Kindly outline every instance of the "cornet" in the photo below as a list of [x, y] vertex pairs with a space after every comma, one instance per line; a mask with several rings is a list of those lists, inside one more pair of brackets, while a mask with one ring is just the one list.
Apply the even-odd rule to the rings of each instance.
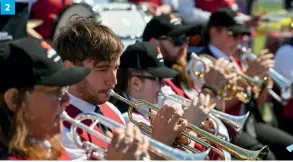
[[[207, 54], [198, 56], [197, 54], [193, 53], [192, 52], [191, 57], [193, 58], [192, 62], [192, 66], [191, 69], [189, 69], [194, 75], [198, 77], [198, 80], [202, 80], [202, 78], [204, 78], [206, 72], [207, 72], [209, 67], [213, 67], [214, 65], [215, 59]], [[234, 84], [228, 84], [224, 86], [225, 87], [217, 91], [218, 95], [224, 100], [230, 100], [236, 97], [241, 101], [245, 103], [247, 103], [250, 99], [250, 98], [242, 89], [241, 91], [237, 85], [237, 82], [232, 83]], [[237, 71], [233, 69], [229, 69], [229, 70], [233, 70], [233, 72], [236, 72], [239, 78], [251, 79], [249, 77], [243, 74], [237, 72]], [[197, 63], [200, 62], [201, 62], [203, 66], [203, 68], [202, 70], [198, 70], [197, 67]]]
[[[218, 149], [211, 145], [212, 144], [218, 145], [231, 154], [237, 158], [241, 160], [260, 160], [266, 157], [266, 156], [268, 152], [269, 151], [268, 146], [265, 146], [261, 149], [256, 151], [252, 151], [241, 148], [226, 141], [221, 139], [218, 137], [195, 126], [189, 123], [188, 124], [188, 129], [189, 129], [198, 135], [204, 138], [209, 142], [211, 143], [211, 144], [207, 144], [209, 143], [203, 141], [197, 137], [187, 131], [183, 131], [182, 134], [191, 140], [199, 143], [206, 147], [211, 149], [215, 151], [219, 151]], [[157, 112], [159, 109], [150, 103], [146, 101], [142, 100], [137, 100], [133, 102], [132, 102], [117, 94], [112, 90], [109, 90], [108, 95], [117, 99], [129, 105], [128, 113], [129, 117], [130, 120], [135, 124], [139, 126], [143, 133], [149, 134], [152, 130], [153, 129], [145, 124], [135, 121], [132, 117], [133, 110], [134, 108], [138, 110], [138, 111], [147, 115], [152, 118], [156, 117], [155, 116], [155, 115], [145, 110], [141, 107], [139, 106], [144, 105], [148, 106], [151, 110], [153, 110]], [[194, 149], [189, 147], [190, 152], [191, 151], [195, 150]], [[223, 153], [222, 155], [220, 151], [219, 153], [222, 157], [223, 159]], [[187, 148], [187, 147], [182, 146], [182, 147]]]
[[[126, 129], [126, 127], [106, 117], [96, 113], [85, 113], [79, 114], [75, 119], [71, 118], [65, 111], [60, 114], [61, 119], [70, 122], [72, 125], [70, 129], [73, 138], [78, 147], [85, 150], [85, 151], [90, 153], [94, 157], [98, 159], [104, 159], [107, 151], [103, 149], [88, 141], [82, 142], [77, 132], [77, 128], [80, 128], [86, 131], [90, 134], [99, 138], [109, 144], [112, 141], [109, 138], [94, 130], [93, 126], [100, 123], [113, 130], [114, 129], [121, 128]], [[150, 146], [150, 150], [156, 154], [166, 159], [171, 160], [205, 160], [210, 150], [201, 153], [195, 154], [188, 153], [171, 147], [163, 144], [157, 141], [146, 136], [142, 136], [149, 140]], [[92, 125], [88, 126], [82, 123], [82, 120], [90, 120], [94, 121]], [[148, 158], [144, 160], [149, 160]]]
[[[211, 111], [211, 115], [218, 118], [219, 119], [223, 122], [227, 124], [233, 128], [238, 135], [242, 132], [243, 127], [250, 113], [251, 112], [248, 112], [244, 115], [240, 116], [236, 116], [225, 113], [214, 109]], [[189, 107], [190, 106], [192, 101], [188, 99], [181, 96], [175, 95], [176, 94], [172, 94], [167, 96], [164, 95], [165, 99], [170, 99], [179, 103], [183, 106], [185, 107]], [[218, 131], [216, 130], [215, 134], [220, 131]]]
[[[292, 91], [292, 89], [291, 84], [293, 83], [279, 73], [272, 68], [270, 68], [267, 73], [274, 81], [279, 88], [280, 88], [281, 92], [281, 98], [286, 101], [287, 100], [291, 97]], [[238, 48], [242, 54], [244, 54], [247, 59], [251, 61], [256, 59], [257, 57], [256, 55], [252, 53], [250, 49], [239, 45]], [[271, 92], [275, 94], [272, 94], [273, 98], [276, 94], [273, 92]]]

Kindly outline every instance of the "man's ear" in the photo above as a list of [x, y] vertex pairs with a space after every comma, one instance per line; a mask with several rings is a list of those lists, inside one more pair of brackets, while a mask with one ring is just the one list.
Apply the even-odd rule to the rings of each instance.
[[74, 65], [71, 61], [65, 60], [64, 63], [65, 66], [69, 67], [73, 67]]
[[15, 112], [17, 107], [17, 103], [19, 98], [19, 91], [15, 88], [11, 88], [7, 90], [4, 95], [4, 100], [8, 108], [13, 112]]

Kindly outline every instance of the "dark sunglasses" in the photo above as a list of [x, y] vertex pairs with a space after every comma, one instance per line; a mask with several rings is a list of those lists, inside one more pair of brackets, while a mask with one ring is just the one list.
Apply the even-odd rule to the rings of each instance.
[[136, 75], [131, 76], [134, 77], [134, 76], [142, 79], [147, 79], [155, 81], [161, 83], [163, 83], [163, 78], [158, 77], [154, 76], [150, 76]]
[[175, 46], [180, 46], [184, 44], [188, 44], [189, 41], [188, 40], [186, 36], [174, 37], [163, 36], [158, 38], [160, 39], [158, 40], [168, 40], [172, 41]]
[[235, 37], [233, 38], [238, 38], [244, 36], [244, 34], [232, 33], [234, 32], [228, 31], [228, 35], [231, 36]]

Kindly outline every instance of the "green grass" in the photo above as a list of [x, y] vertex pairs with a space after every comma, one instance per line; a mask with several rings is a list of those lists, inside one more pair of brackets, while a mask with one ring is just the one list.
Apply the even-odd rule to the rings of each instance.
[[[277, 11], [283, 8], [283, 5], [281, 0], [280, 1], [276, 3], [276, 2], [277, 1], [273, 2], [269, 0], [259, 0], [259, 3], [256, 3], [253, 8], [253, 15], [258, 14], [256, 13], [261, 13], [265, 12], [266, 13], [274, 11]], [[254, 39], [254, 47], [253, 52], [257, 54], [264, 48], [265, 38], [265, 36], [255, 36]]]

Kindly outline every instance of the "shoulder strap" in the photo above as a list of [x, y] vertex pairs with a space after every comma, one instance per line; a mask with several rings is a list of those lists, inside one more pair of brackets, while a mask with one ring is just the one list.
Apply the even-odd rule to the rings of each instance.
[[174, 92], [178, 95], [183, 97], [188, 98], [187, 94], [186, 96], [184, 92], [184, 91], [173, 83], [172, 80], [168, 79], [164, 79], [165, 84], [171, 87]]
[[119, 115], [106, 103], [104, 104], [99, 105], [100, 107], [100, 109], [104, 116], [105, 116], [123, 125], [124, 125], [124, 123], [121, 119]]
[[[83, 131], [84, 130], [78, 128], [77, 131], [79, 135], [80, 136], [82, 141], [89, 141], [95, 144], [100, 147], [105, 148], [107, 147], [107, 143], [99, 138], [100, 137], [92, 136], [91, 135], [87, 133], [89, 132]], [[75, 118], [78, 114], [82, 113], [79, 109], [72, 105], [68, 105], [70, 106], [66, 107], [66, 111], [70, 117]], [[72, 124], [64, 120], [63, 124], [66, 128], [70, 129], [71, 125]], [[84, 120], [82, 123], [88, 126], [90, 126], [92, 123], [92, 121], [90, 120]], [[104, 133], [96, 126], [95, 125], [94, 130], [95, 130], [101, 134], [104, 135]]]

